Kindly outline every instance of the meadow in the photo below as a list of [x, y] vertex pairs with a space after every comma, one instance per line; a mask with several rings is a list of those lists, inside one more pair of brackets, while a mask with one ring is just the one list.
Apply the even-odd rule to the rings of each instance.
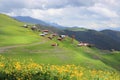
[[67, 65], [54, 65], [46, 64], [48, 65], [43, 64], [39, 64], [32, 61], [32, 59], [31, 59], [27, 61], [20, 62], [16, 59], [12, 59], [8, 57], [6, 58], [0, 55], [0, 80], [119, 80], [120, 78], [119, 72], [113, 70], [113, 71], [102, 70], [90, 69], [89, 67], [85, 68], [79, 65], [73, 65], [75, 64]]
[[[112, 51], [114, 52], [100, 50], [94, 47], [88, 48], [90, 47], [77, 47], [78, 41], [74, 40], [74, 42], [71, 42], [71, 38], [70, 37], [66, 37], [63, 41], [58, 41], [56, 37], [51, 40], [47, 37], [51, 35], [49, 34], [44, 37], [38, 35], [42, 32], [33, 31], [29, 28], [23, 28], [24, 23], [15, 20], [6, 15], [0, 14], [0, 23], [1, 21], [0, 28], [0, 80], [120, 80], [120, 72], [119, 74], [120, 69], [120, 65], [119, 61], [120, 61], [119, 55], [120, 57], [120, 52], [118, 51]], [[54, 43], [58, 43], [60, 45], [58, 46], [52, 46], [50, 45]]]
[[40, 38], [38, 38], [40, 37], [35, 34], [37, 33], [33, 33], [32, 30], [23, 28], [22, 27], [25, 23], [20, 22], [14, 19], [3, 14], [0, 14], [0, 47], [3, 46], [17, 45], [20, 44], [27, 44], [35, 42], [38, 42]]

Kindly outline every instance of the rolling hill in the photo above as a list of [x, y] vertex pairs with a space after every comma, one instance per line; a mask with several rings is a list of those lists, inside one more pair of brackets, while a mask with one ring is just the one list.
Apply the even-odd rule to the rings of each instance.
[[[0, 55], [4, 56], [5, 57], [13, 59], [17, 59], [18, 61], [22, 62], [25, 60], [27, 60], [32, 59], [34, 62], [42, 64], [57, 64], [55, 65], [71, 64], [80, 65], [84, 67], [90, 67], [88, 68], [93, 69], [112, 70], [120, 70], [120, 65], [119, 61], [120, 61], [119, 55], [120, 57], [120, 52], [115, 52], [117, 51], [112, 52], [106, 51], [102, 51], [94, 47], [77, 47], [78, 41], [74, 40], [74, 42], [70, 42], [73, 40], [69, 37], [66, 37], [63, 41], [59, 41], [57, 40], [58, 36], [53, 38], [52, 40], [51, 40], [47, 38], [51, 35], [50, 33], [43, 37], [38, 35], [42, 33], [37, 31], [33, 31], [29, 28], [26, 28], [20, 27], [25, 24], [24, 23], [17, 21], [10, 17], [3, 14], [0, 14], [0, 42]], [[59, 46], [51, 46], [52, 44], [56, 44], [55, 43], [59, 44]]]
[[82, 28], [76, 26], [74, 27], [67, 28], [67, 30], [72, 31], [88, 31], [89, 29], [84, 28], [80, 27]]
[[102, 30], [101, 32], [109, 36], [118, 42], [120, 42], [120, 31], [110, 30]]
[[22, 26], [26, 23], [19, 22], [12, 18], [6, 15], [2, 14], [0, 14], [0, 46], [12, 45], [15, 44], [13, 45], [18, 44], [25, 44], [34, 42], [39, 41], [39, 37], [34, 33], [31, 31], [33, 30], [27, 29], [22, 28]]
[[54, 32], [60, 34], [66, 34], [70, 36], [73, 35], [77, 36], [75, 38], [79, 41], [87, 42], [92, 44], [96, 46], [95, 47], [99, 48], [100, 49], [107, 50], [111, 50], [115, 49], [116, 50], [120, 50], [119, 44], [120, 46], [120, 39], [119, 41], [120, 37], [120, 32], [118, 31], [111, 30], [107, 30], [97, 31], [84, 28], [74, 27], [69, 28], [65, 27], [59, 25], [54, 23], [50, 23], [40, 20], [29, 17], [23, 16], [15, 16], [17, 17], [12, 17], [20, 21], [30, 23], [38, 24], [37, 27], [43, 29], [48, 29], [52, 32]]
[[81, 29], [75, 28], [73, 30], [69, 29], [65, 30], [66, 34], [70, 36], [73, 35], [75, 35], [75, 38], [79, 41], [87, 42], [96, 45], [94, 46], [100, 49], [107, 50], [115, 49], [116, 50], [120, 50], [120, 40], [119, 42], [120, 36], [119, 37], [120, 33], [119, 31], [107, 30], [99, 31], [87, 29], [84, 29], [84, 30], [80, 28]]
[[64, 34], [65, 34], [64, 30], [62, 30], [52, 26], [46, 26], [48, 25], [44, 26], [40, 24], [37, 24], [36, 27], [41, 30], [49, 30], [50, 34], [51, 33]]

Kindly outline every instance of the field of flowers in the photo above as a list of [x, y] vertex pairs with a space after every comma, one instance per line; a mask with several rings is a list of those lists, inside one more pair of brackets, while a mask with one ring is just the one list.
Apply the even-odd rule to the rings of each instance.
[[120, 80], [120, 73], [116, 72], [116, 71], [94, 70], [86, 68], [80, 66], [72, 65], [49, 65], [49, 64], [47, 65], [34, 63], [32, 60], [28, 61], [19, 62], [18, 60], [10, 59], [11, 58], [6, 58], [2, 56], [0, 56], [0, 80]]

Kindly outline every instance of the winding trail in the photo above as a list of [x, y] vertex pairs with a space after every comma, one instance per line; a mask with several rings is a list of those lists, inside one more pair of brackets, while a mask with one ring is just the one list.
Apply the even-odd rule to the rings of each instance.
[[45, 43], [45, 41], [41, 41], [43, 42], [38, 42], [30, 44], [26, 44], [18, 45], [14, 45], [10, 46], [0, 47], [0, 53], [1, 53], [13, 48], [20, 47], [28, 46], [37, 45]]

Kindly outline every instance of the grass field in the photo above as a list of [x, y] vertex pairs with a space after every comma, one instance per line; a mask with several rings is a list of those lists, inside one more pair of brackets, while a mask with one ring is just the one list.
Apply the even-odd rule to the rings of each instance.
[[[56, 40], [50, 40], [46, 37], [43, 38], [42, 37], [39, 43], [38, 42], [33, 44], [29, 44], [9, 49], [1, 53], [1, 55], [14, 59], [18, 59], [22, 62], [24, 60], [31, 59], [37, 63], [48, 64], [60, 64], [58, 65], [65, 64], [73, 64], [87, 66], [85, 65], [92, 67], [90, 68], [103, 69], [112, 69], [111, 67], [118, 69], [119, 69], [119, 58], [120, 54], [118, 52], [117, 54], [111, 53], [105, 54], [105, 52], [99, 52], [101, 51], [95, 48], [81, 47], [77, 47], [74, 42], [74, 44], [71, 43], [70, 38], [65, 38], [67, 39], [61, 42], [60, 42], [55, 39]], [[58, 46], [54, 47], [50, 45], [57, 42], [60, 45]], [[112, 65], [115, 64], [117, 65]], [[118, 68], [117, 66], [118, 64]]]
[[3, 80], [119, 80], [120, 78], [119, 72], [112, 70], [113, 71], [102, 70], [90, 69], [89, 67], [85, 68], [86, 67], [77, 66], [73, 64], [69, 65], [51, 65], [39, 64], [35, 63], [31, 60], [27, 60], [27, 61], [20, 62], [16, 59], [6, 58], [2, 56], [0, 56], [1, 60], [0, 61], [0, 79]]
[[24, 25], [24, 23], [20, 22], [17, 21], [3, 14], [0, 14], [0, 46], [12, 45], [17, 44], [25, 44], [34, 42], [39, 41], [39, 37], [29, 29], [26, 29], [20, 27]]
[[[39, 32], [35, 32], [28, 28], [26, 28], [20, 27], [24, 25], [24, 23], [20, 22], [17, 21], [5, 15], [1, 14], [0, 15], [0, 55], [4, 57], [6, 59], [10, 59], [13, 64], [15, 60], [15, 62], [19, 62], [21, 64], [25, 63], [24, 65], [20, 65], [23, 67], [25, 64], [30, 63], [32, 64], [31, 60], [36, 64], [40, 65], [41, 64], [47, 65], [50, 64], [50, 68], [52, 64], [53, 65], [60, 67], [63, 65], [73, 65], [73, 63], [76, 67], [79, 66], [83, 68], [80, 70], [82, 70], [84, 75], [90, 70], [90, 72], [94, 69], [99, 75], [99, 70], [102, 70], [104, 74], [104, 71], [108, 71], [108, 74], [114, 76], [110, 79], [112, 80], [115, 76], [113, 75], [114, 71], [118, 75], [117, 71], [120, 71], [120, 52], [115, 51], [113, 52], [106, 51], [102, 51], [96, 48], [92, 47], [93, 48], [85, 47], [78, 47], [76, 46], [78, 42], [75, 39], [73, 43], [71, 42], [71, 38], [67, 37], [62, 41], [58, 41], [57, 38], [52, 39], [54, 40], [49, 40], [47, 37], [50, 35], [44, 36], [46, 37], [39, 36]], [[5, 64], [11, 65], [7, 60], [3, 61], [5, 62], [1, 61], [1, 65], [2, 67], [2, 63], [7, 63]], [[58, 43], [60, 45], [54, 47], [50, 45], [54, 43]], [[91, 78], [91, 80], [104, 80], [107, 78], [101, 79], [96, 79]], [[3, 70], [4, 66], [3, 68], [0, 68], [1, 69], [0, 73], [6, 69]], [[7, 66], [7, 68], [11, 69], [10, 66]], [[85, 74], [83, 70], [82, 69], [85, 68]], [[109, 74], [109, 71], [113, 71], [113, 72]], [[117, 79], [114, 80], [119, 80], [117, 75]], [[57, 79], [55, 80], [59, 80], [61, 79]], [[89, 72], [88, 74], [91, 75]], [[80, 71], [79, 69], [78, 73]], [[60, 77], [62, 75], [61, 73]], [[50, 79], [53, 80], [55, 79]], [[53, 72], [52, 74], [54, 74]], [[109, 80], [109, 78], [107, 79]], [[13, 80], [12, 78], [11, 80]], [[61, 80], [63, 80], [62, 78]], [[78, 78], [77, 80], [79, 80]], [[18, 71], [19, 73], [19, 70]]]

